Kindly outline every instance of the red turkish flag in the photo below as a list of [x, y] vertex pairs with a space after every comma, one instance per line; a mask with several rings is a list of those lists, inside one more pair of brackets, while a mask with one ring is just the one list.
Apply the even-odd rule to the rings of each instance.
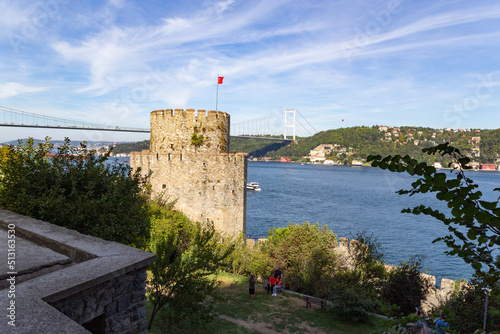
[[223, 84], [223, 81], [224, 77], [220, 77], [219, 75], [218, 80], [218, 84]]

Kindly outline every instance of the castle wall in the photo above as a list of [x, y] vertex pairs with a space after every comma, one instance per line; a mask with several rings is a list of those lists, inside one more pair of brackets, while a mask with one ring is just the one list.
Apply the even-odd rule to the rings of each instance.
[[[246, 199], [247, 153], [228, 154], [229, 140], [229, 114], [219, 112], [189, 109], [185, 110], [170, 110], [151, 111], [151, 139], [150, 150], [139, 152], [131, 152], [130, 163], [133, 169], [140, 167], [144, 176], [151, 170], [150, 181], [154, 197], [161, 196], [169, 201], [176, 200], [175, 209], [182, 211], [192, 220], [204, 222], [213, 221], [216, 229], [231, 234], [240, 233], [246, 231]], [[202, 136], [202, 141], [193, 141], [193, 135]]]

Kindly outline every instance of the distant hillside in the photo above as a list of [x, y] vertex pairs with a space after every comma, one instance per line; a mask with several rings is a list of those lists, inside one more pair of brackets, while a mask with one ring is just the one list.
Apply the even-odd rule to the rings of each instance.
[[137, 151], [140, 152], [140, 151], [149, 149], [150, 145], [150, 144], [149, 140], [146, 140], [138, 142], [124, 143], [116, 144], [113, 148], [113, 153], [116, 154], [123, 153], [127, 153], [127, 154], [133, 151]]
[[[232, 153], [240, 152], [249, 153], [251, 156], [258, 157], [264, 156], [267, 152], [276, 151], [282, 147], [287, 144], [280, 142], [275, 142], [266, 140], [250, 139], [230, 137], [230, 146], [229, 151]], [[126, 143], [116, 144], [113, 149], [113, 153], [117, 154], [120, 153], [129, 153], [133, 151], [140, 151], [149, 149], [150, 144], [148, 139], [140, 142], [132, 143]]]
[[374, 126], [372, 127], [360, 127], [344, 128], [319, 132], [313, 136], [301, 140], [297, 143], [282, 148], [276, 151], [268, 152], [267, 156], [277, 158], [281, 156], [286, 156], [296, 159], [309, 155], [309, 151], [321, 144], [336, 144], [344, 148], [346, 153], [332, 152], [330, 156], [333, 160], [351, 159], [365, 159], [369, 155], [379, 154], [383, 156], [391, 154], [409, 155], [420, 161], [432, 162], [436, 161], [449, 162], [440, 157], [429, 156], [423, 154], [422, 149], [446, 142], [452, 143], [475, 161], [482, 163], [493, 163], [500, 153], [500, 129], [492, 130], [481, 130], [477, 129], [469, 130], [436, 129], [420, 127], [384, 127]]

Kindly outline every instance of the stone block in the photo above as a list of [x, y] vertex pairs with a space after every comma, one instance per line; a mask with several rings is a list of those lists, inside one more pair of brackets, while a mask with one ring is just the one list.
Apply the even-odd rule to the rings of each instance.
[[441, 284], [440, 289], [447, 292], [452, 291], [454, 286], [454, 281], [449, 279], [443, 278], [441, 280]]
[[130, 293], [126, 293], [126, 294], [121, 295], [116, 298], [117, 306], [117, 310], [118, 312], [122, 312], [126, 311], [129, 307], [131, 303], [131, 297]]

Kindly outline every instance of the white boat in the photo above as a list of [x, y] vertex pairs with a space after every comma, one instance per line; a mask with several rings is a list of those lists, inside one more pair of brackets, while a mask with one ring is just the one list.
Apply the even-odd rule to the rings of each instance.
[[352, 160], [352, 161], [351, 165], [354, 166], [361, 166], [363, 165], [361, 161], [359, 160]]
[[261, 190], [261, 189], [258, 182], [248, 182], [246, 186], [247, 191], [253, 191], [260, 192]]

